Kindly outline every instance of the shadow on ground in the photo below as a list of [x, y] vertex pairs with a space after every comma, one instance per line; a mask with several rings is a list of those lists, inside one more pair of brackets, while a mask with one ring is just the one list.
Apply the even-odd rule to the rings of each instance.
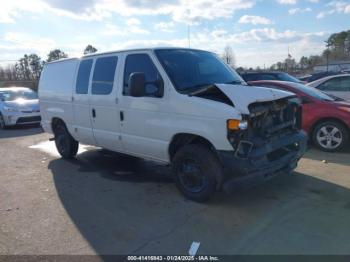
[[3, 138], [10, 138], [26, 136], [34, 135], [38, 134], [43, 133], [43, 131], [40, 125], [36, 124], [37, 125], [30, 125], [16, 126], [6, 127], [6, 129], [0, 129], [0, 139]]
[[[103, 150], [92, 150], [80, 154], [76, 160], [70, 161], [59, 159], [52, 160], [49, 165], [60, 200], [72, 220], [83, 236], [98, 255], [115, 254], [148, 254], [152, 253], [170, 254], [187, 253], [191, 241], [197, 240], [202, 242], [201, 251], [206, 254], [259, 253], [284, 251], [291, 254], [301, 254], [309, 252], [320, 253], [329, 252], [332, 242], [339, 242], [334, 250], [341, 253], [347, 248], [350, 241], [350, 231], [348, 225], [350, 218], [350, 193], [349, 189], [300, 173], [279, 177], [264, 184], [230, 196], [219, 194], [208, 204], [200, 204], [185, 200], [172, 183], [170, 167], [155, 163], [111, 153]], [[344, 239], [340, 243], [337, 237]]]

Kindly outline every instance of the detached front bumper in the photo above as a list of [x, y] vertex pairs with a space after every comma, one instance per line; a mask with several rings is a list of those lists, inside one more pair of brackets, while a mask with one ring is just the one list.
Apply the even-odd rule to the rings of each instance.
[[41, 117], [40, 112], [30, 112], [26, 113], [20, 112], [5, 112], [4, 111], [3, 116], [5, 123], [6, 126], [20, 125], [27, 124], [35, 124], [40, 123], [41, 119]]
[[253, 141], [247, 141], [253, 145], [246, 157], [241, 157], [232, 151], [219, 151], [218, 154], [221, 161], [224, 167], [225, 173], [225, 177], [221, 184], [225, 192], [232, 192], [239, 188], [239, 189], [253, 186], [274, 177], [279, 174], [290, 173], [295, 169], [299, 160], [303, 155], [306, 150], [307, 144], [307, 135], [302, 131], [262, 140], [257, 138]]

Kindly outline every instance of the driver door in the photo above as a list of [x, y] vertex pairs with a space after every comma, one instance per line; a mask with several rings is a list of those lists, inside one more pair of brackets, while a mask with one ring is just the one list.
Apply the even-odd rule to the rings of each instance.
[[146, 94], [142, 97], [134, 97], [130, 96], [130, 92], [128, 84], [129, 77], [132, 73], [141, 72], [145, 74], [146, 82], [158, 82], [163, 79], [158, 70], [150, 54], [146, 53], [132, 53], [125, 56], [125, 61], [124, 74], [122, 86], [123, 89], [120, 104], [121, 109], [120, 113], [121, 127], [121, 132], [124, 149], [127, 153], [139, 156], [143, 156], [160, 160], [164, 160], [167, 155], [167, 143], [164, 137], [165, 133], [161, 131], [164, 122], [167, 121], [167, 114], [163, 111], [167, 104], [164, 95], [158, 96], [159, 87], [155, 84], [146, 83]]

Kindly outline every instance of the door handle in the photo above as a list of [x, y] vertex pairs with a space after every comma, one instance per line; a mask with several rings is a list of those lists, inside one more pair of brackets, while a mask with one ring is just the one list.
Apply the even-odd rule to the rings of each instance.
[[92, 117], [95, 118], [96, 117], [96, 113], [95, 109], [92, 109]]
[[123, 111], [120, 111], [120, 121], [124, 121], [124, 115]]

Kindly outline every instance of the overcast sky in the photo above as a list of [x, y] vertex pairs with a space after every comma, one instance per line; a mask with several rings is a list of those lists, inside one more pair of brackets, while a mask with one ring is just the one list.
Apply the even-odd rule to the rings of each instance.
[[188, 47], [187, 28], [190, 23], [191, 47], [209, 50], [221, 53], [225, 45], [229, 45], [233, 48], [238, 66], [268, 66], [287, 57], [288, 44], [291, 55], [298, 60], [302, 55], [318, 54], [324, 49], [324, 42], [331, 33], [350, 29], [350, 0], [332, 1], [324, 0], [186, 0], [28, 0], [0, 0], [0, 60], [15, 60], [27, 53], [37, 53], [45, 59], [49, 49], [60, 48], [71, 56], [81, 56], [86, 44], [91, 44], [101, 51], [106, 51], [138, 47], [161, 46], [173, 46]]

